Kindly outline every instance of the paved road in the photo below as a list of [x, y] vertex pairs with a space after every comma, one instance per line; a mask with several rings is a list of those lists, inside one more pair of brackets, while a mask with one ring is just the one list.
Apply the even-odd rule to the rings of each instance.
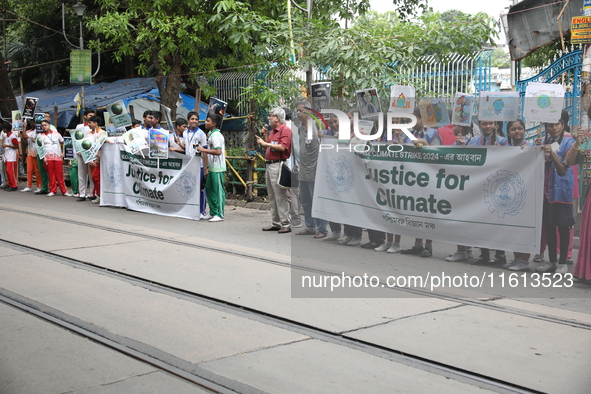
[[[455, 246], [436, 243], [433, 258], [393, 255], [330, 244], [305, 237], [260, 232], [260, 228], [268, 224], [268, 211], [228, 207], [226, 221], [219, 223], [197, 222], [75, 202], [72, 198], [0, 192], [0, 297], [0, 389], [0, 393], [39, 393], [200, 392], [208, 390], [246, 392], [508, 392], [521, 388], [546, 392], [588, 393], [590, 385], [591, 306], [588, 302], [591, 288], [580, 284], [567, 288], [501, 288], [498, 282], [474, 287], [430, 289], [430, 285], [407, 288], [378, 287], [374, 293], [354, 289], [330, 298], [304, 298], [308, 293], [298, 290], [301, 272], [311, 275], [376, 275], [383, 284], [388, 276], [439, 275], [497, 278], [507, 271], [442, 261]], [[72, 326], [78, 334], [47, 321], [48, 317]], [[197, 384], [184, 379], [183, 373], [199, 377]], [[531, 283], [531, 274], [522, 279]], [[315, 295], [326, 296], [326, 289]]]

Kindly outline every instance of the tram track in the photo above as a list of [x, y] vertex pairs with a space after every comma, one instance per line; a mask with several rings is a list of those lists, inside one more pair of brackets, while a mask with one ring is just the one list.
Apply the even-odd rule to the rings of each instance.
[[[55, 252], [49, 252], [13, 242], [1, 240], [0, 245], [72, 266], [90, 271], [94, 273], [129, 282], [154, 292], [169, 295], [277, 327], [289, 330], [312, 338], [346, 347], [460, 381], [479, 387], [501, 392], [536, 393], [536, 390], [490, 376], [412, 354], [371, 342], [358, 339], [345, 333], [334, 332], [297, 321], [217, 298], [176, 287], [150, 279], [141, 277], [61, 255]], [[218, 383], [205, 380], [189, 368], [184, 369], [173, 365], [168, 365], [153, 355], [144, 353], [100, 335], [100, 332], [94, 332], [83, 326], [59, 316], [49, 314], [34, 306], [34, 302], [0, 292], [0, 301], [64, 328], [65, 329], [87, 337], [112, 349], [147, 363], [181, 378], [216, 392], [233, 392]], [[212, 383], [209, 387], [208, 382]]]
[[[62, 218], [55, 216], [39, 214], [23, 210], [0, 208], [0, 211], [4, 211], [18, 213], [89, 228], [107, 231], [154, 241], [227, 255], [234, 257], [244, 258], [288, 268], [294, 268], [311, 273], [325, 275], [342, 275], [342, 271], [338, 272], [314, 268], [307, 266], [302, 266], [263, 256], [256, 255], [238, 251], [197, 244], [180, 240], [163, 238], [158, 236], [98, 225]], [[486, 300], [471, 299], [419, 288], [403, 287], [395, 290], [423, 297], [429, 297], [509, 314], [568, 326], [581, 329], [591, 330], [591, 324], [564, 319], [542, 314], [499, 305], [491, 304], [492, 301], [504, 298], [495, 296], [491, 297]], [[77, 261], [78, 263], [104, 270], [120, 275], [129, 277], [134, 279], [152, 281], [148, 278], [144, 278], [104, 267], [88, 262]], [[57, 253], [44, 251], [25, 245], [0, 239], [0, 241], [19, 246], [58, 257], [68, 258]], [[380, 285], [386, 284], [380, 281]]]

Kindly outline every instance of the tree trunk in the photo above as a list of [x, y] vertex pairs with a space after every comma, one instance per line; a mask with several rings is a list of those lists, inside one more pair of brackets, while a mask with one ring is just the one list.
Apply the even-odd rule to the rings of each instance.
[[18, 110], [18, 106], [10, 81], [8, 74], [8, 70], [3, 58], [2, 54], [0, 52], [0, 113], [3, 118], [10, 121], [12, 118], [12, 110]]
[[171, 109], [171, 116], [173, 123], [176, 119], [176, 114], [177, 110], [176, 106], [179, 99], [181, 80], [181, 58], [176, 54], [169, 62], [171, 69], [169, 75], [164, 75], [164, 71], [162, 69], [156, 54], [154, 53], [152, 57], [155, 66], [158, 71], [158, 74], [155, 79], [160, 94], [161, 104]]

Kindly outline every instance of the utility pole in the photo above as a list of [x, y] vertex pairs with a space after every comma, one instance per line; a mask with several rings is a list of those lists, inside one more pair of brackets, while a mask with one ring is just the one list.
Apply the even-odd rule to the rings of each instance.
[[[288, 0], [297, 8], [303, 12], [307, 13], [307, 18], [308, 20], [312, 19], [312, 14], [313, 0], [307, 0], [307, 6], [308, 7], [304, 8], [300, 6], [293, 0]], [[313, 67], [310, 63], [306, 71], [306, 80], [307, 94], [309, 98], [311, 94], [311, 85], [313, 81]], [[308, 22], [304, 25], [309, 28]]]

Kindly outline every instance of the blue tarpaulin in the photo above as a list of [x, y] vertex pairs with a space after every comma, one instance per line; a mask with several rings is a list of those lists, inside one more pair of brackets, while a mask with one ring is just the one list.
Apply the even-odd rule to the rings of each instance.
[[[160, 96], [154, 78], [131, 78], [109, 83], [101, 83], [93, 85], [85, 85], [85, 107], [95, 109], [104, 107], [122, 99], [127, 107], [132, 101], [144, 99], [159, 103]], [[77, 94], [81, 93], [81, 87], [77, 85], [68, 85], [70, 86], [57, 87], [50, 90], [40, 90], [27, 93], [24, 97], [35, 97], [39, 99], [36, 112], [49, 112], [53, 117], [54, 107], [58, 107], [58, 119], [52, 121], [56, 126], [67, 128], [71, 120], [76, 114], [77, 103], [74, 101]], [[182, 103], [177, 109], [177, 114], [184, 115], [195, 108], [195, 98], [185, 94], [180, 93]], [[200, 103], [200, 119], [205, 120], [208, 106], [204, 103]], [[135, 110], [135, 115], [140, 121], [143, 111]], [[22, 99], [17, 96], [17, 102], [21, 110]]]

